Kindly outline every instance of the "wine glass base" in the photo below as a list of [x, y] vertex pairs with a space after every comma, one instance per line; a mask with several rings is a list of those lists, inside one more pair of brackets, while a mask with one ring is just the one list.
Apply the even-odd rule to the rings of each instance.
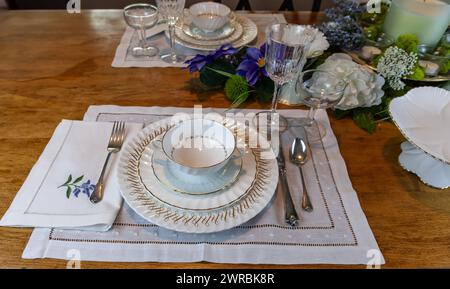
[[131, 48], [131, 54], [136, 57], [152, 57], [158, 55], [159, 51], [159, 49], [155, 47], [151, 46], [147, 47], [135, 47]]
[[[280, 115], [279, 113], [271, 111], [262, 111], [257, 113], [256, 114], [252, 120], [253, 124], [257, 127], [264, 124], [268, 126], [268, 129], [275, 130], [282, 132], [286, 130], [288, 126], [288, 122], [286, 118]], [[275, 118], [274, 114], [276, 114]]]
[[324, 125], [320, 122], [315, 121], [311, 124], [308, 119], [305, 118], [305, 123], [304, 127], [307, 133], [308, 141], [312, 143], [322, 141], [325, 136], [326, 136], [327, 132], [327, 130]]
[[178, 63], [182, 63], [185, 61], [186, 57], [187, 56], [175, 54], [176, 55], [174, 55], [169, 52], [167, 52], [163, 51], [161, 55], [161, 60], [162, 60], [167, 63], [177, 64]]

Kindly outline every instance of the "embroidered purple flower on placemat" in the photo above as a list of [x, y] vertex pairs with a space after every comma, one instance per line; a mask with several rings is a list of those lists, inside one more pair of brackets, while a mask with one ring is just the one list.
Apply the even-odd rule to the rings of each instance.
[[72, 175], [69, 175], [69, 176], [65, 183], [59, 186], [58, 188], [65, 187], [66, 187], [66, 197], [69, 198], [72, 193], [77, 199], [80, 193], [80, 192], [87, 195], [87, 197], [91, 197], [90, 196], [95, 189], [95, 185], [91, 183], [90, 179], [80, 185], [79, 183], [83, 180], [84, 176], [84, 175], [81, 176], [72, 181]]
[[267, 72], [265, 68], [265, 53], [267, 46], [265, 43], [259, 49], [254, 47], [249, 47], [246, 52], [246, 55], [244, 59], [240, 64], [237, 69], [236, 75], [237, 74], [245, 78], [248, 84], [254, 86], [258, 80], [261, 75], [268, 77]]
[[230, 44], [224, 44], [218, 49], [206, 55], [197, 54], [195, 57], [185, 62], [188, 66], [186, 67], [188, 68], [190, 73], [197, 72], [195, 71], [200, 71], [206, 64], [210, 64], [211, 63], [215, 60], [220, 58], [224, 56], [236, 54], [235, 53], [239, 50], [235, 48]]

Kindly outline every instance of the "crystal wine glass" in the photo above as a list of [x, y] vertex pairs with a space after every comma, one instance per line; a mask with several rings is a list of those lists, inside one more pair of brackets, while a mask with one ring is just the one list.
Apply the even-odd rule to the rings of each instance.
[[315, 36], [311, 30], [300, 25], [290, 24], [284, 24], [279, 23], [268, 26], [266, 30], [267, 46], [265, 56], [265, 68], [269, 76], [274, 82], [274, 92], [270, 111], [263, 111], [256, 114], [257, 121], [266, 119], [271, 126], [279, 125], [279, 129], [282, 130], [287, 127], [287, 120], [283, 117], [279, 116], [276, 111], [281, 86], [286, 83], [294, 79], [303, 63], [310, 45], [313, 41]]
[[133, 4], [125, 7], [123, 12], [126, 23], [131, 27], [137, 30], [139, 35], [139, 43], [135, 46], [130, 48], [132, 55], [138, 57], [143, 56], [147, 56], [149, 57], [157, 55], [159, 51], [158, 48], [149, 45], [146, 38], [146, 29], [153, 27], [157, 23], [158, 19], [158, 9], [154, 5], [146, 4]]
[[[309, 128], [311, 135], [309, 136], [309, 140], [314, 141], [322, 139], [325, 136], [326, 132], [324, 125], [316, 120], [315, 116], [317, 109], [324, 109], [331, 108], [338, 104], [342, 98], [348, 82], [344, 79], [330, 72], [316, 69], [308, 70], [301, 73], [295, 87], [297, 93], [304, 104], [311, 108], [304, 122], [305, 128]], [[316, 124], [318, 129], [314, 131]]]
[[181, 55], [177, 55], [175, 49], [175, 26], [180, 17], [182, 17], [185, 4], [185, 0], [156, 0], [157, 5], [162, 16], [167, 22], [169, 29], [170, 51], [163, 51], [161, 57], [162, 60], [168, 63], [180, 63], [185, 60], [185, 56]]

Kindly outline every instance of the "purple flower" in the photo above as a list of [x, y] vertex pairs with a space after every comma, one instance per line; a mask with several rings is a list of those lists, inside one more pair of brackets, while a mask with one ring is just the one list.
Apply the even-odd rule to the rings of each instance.
[[87, 182], [83, 183], [80, 187], [83, 193], [87, 195], [89, 198], [92, 192], [93, 190], [94, 192], [95, 186], [96, 185], [91, 184], [90, 181], [89, 179]]
[[238, 50], [235, 48], [230, 44], [225, 44], [215, 51], [208, 54], [209, 55], [204, 55], [198, 54], [193, 58], [185, 62], [188, 66], [189, 72], [192, 73], [198, 71], [200, 71], [206, 64], [210, 64], [211, 63], [215, 60], [220, 58], [224, 56], [231, 55], [235, 54]]
[[73, 192], [74, 196], [78, 198], [79, 193], [81, 192], [80, 188], [75, 188]]
[[237, 69], [236, 74], [241, 76], [245, 78], [250, 85], [254, 86], [258, 80], [261, 74], [267, 77], [268, 76], [267, 72], [265, 68], [265, 53], [267, 45], [263, 44], [259, 49], [254, 47], [249, 47], [246, 52], [246, 55], [244, 59], [240, 64]]

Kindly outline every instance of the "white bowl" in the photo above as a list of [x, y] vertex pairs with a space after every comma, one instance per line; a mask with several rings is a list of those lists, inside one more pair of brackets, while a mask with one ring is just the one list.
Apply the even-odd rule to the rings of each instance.
[[212, 32], [217, 30], [221, 28], [229, 21], [231, 12], [230, 8], [222, 4], [213, 2], [201, 2], [193, 5], [189, 8], [190, 13], [192, 17], [192, 20], [195, 26], [206, 32]]
[[162, 150], [166, 156], [172, 163], [176, 169], [188, 174], [197, 175], [216, 172], [223, 168], [231, 158], [236, 148], [236, 137], [230, 129], [218, 122], [211, 120], [198, 118], [183, 121], [170, 129], [164, 134], [161, 144]]

